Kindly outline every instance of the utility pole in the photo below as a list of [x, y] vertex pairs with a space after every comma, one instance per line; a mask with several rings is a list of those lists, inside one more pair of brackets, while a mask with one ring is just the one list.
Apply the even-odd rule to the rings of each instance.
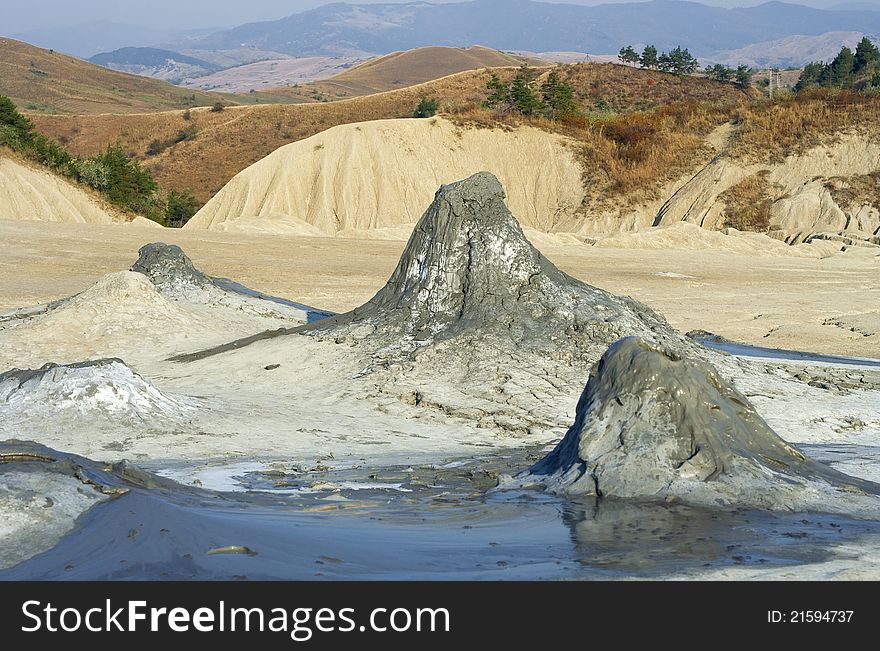
[[770, 70], [768, 90], [770, 99], [773, 100], [774, 89], [778, 90], [782, 90], [782, 78], [781, 71], [776, 68]]

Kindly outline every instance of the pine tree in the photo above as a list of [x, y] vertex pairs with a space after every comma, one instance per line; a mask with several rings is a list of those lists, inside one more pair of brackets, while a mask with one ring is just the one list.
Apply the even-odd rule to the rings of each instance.
[[813, 62], [806, 65], [803, 70], [795, 87], [796, 92], [802, 91], [809, 87], [819, 85], [823, 76], [826, 66], [820, 62]]
[[737, 85], [744, 90], [752, 87], [752, 69], [746, 65], [739, 65], [735, 72], [735, 77]]
[[492, 108], [507, 107], [510, 103], [510, 88], [508, 84], [504, 83], [496, 73], [492, 73], [490, 80], [487, 83], [487, 88], [490, 92], [485, 102], [485, 107]]
[[639, 55], [632, 46], [626, 46], [621, 48], [619, 52], [618, 57], [621, 62], [625, 64], [636, 64], [641, 60]]
[[659, 59], [661, 65], [661, 69], [679, 75], [685, 75], [694, 73], [698, 67], [698, 60], [692, 56], [687, 48], [682, 49], [679, 45], [667, 54], [665, 52]]
[[671, 57], [667, 53], [663, 52], [657, 57], [657, 61], [656, 68], [663, 72], [672, 72], [673, 68], [673, 63]]
[[854, 57], [853, 74], [859, 74], [874, 69], [880, 62], [880, 50], [866, 37], [864, 37], [858, 44], [856, 48]]
[[727, 66], [720, 64], [714, 64], [716, 65], [706, 67], [705, 72], [706, 76], [719, 82], [724, 83], [729, 82], [733, 75], [733, 71]]
[[574, 88], [568, 83], [561, 80], [558, 70], [554, 69], [549, 73], [547, 78], [541, 87], [542, 100], [549, 117], [553, 119], [568, 117], [576, 114], [578, 109], [574, 96]]
[[641, 67], [649, 69], [656, 69], [658, 66], [658, 53], [657, 48], [653, 45], [646, 45], [639, 59]]
[[532, 86], [537, 76], [534, 70], [523, 64], [518, 71], [510, 86], [509, 96], [511, 105], [520, 113], [529, 116], [539, 113], [544, 109], [544, 105], [534, 92]]
[[820, 85], [834, 87], [842, 88], [849, 85], [852, 79], [854, 64], [854, 56], [852, 51], [847, 47], [843, 47], [840, 52], [830, 65], [826, 68], [820, 81]]

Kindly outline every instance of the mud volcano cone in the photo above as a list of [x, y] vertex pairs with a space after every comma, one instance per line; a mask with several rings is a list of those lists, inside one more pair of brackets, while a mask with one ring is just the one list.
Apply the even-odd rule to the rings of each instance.
[[398, 265], [383, 289], [371, 300], [355, 310], [314, 325], [310, 334], [350, 337], [378, 348], [410, 344], [415, 347], [468, 334], [491, 335], [495, 341], [513, 342], [518, 349], [534, 349], [575, 356], [602, 347], [625, 335], [662, 336], [674, 334], [664, 320], [646, 307], [628, 298], [617, 297], [585, 284], [560, 271], [533, 247], [504, 203], [505, 194], [498, 179], [485, 171], [462, 181], [441, 187], [411, 236]]
[[179, 246], [158, 242], [145, 245], [139, 251], [139, 257], [129, 270], [146, 275], [158, 288], [169, 290], [190, 286], [202, 288], [212, 284], [212, 279], [196, 268], [190, 259]]
[[710, 505], [743, 505], [761, 508], [795, 510], [826, 508], [828, 495], [863, 496], [880, 494], [880, 485], [850, 477], [809, 459], [778, 436], [758, 414], [747, 398], [718, 376], [716, 369], [702, 361], [690, 359], [659, 345], [632, 336], [616, 342], [596, 364], [578, 404], [576, 421], [556, 449], [521, 478], [562, 494], [630, 498], [678, 498]]

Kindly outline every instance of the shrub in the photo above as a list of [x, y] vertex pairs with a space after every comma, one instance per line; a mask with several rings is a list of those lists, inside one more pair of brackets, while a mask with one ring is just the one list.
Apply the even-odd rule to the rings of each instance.
[[[33, 124], [19, 113], [9, 98], [0, 95], [0, 145], [8, 147], [30, 159], [101, 193], [108, 201], [127, 211], [137, 213], [160, 223], [175, 226], [183, 225], [195, 212], [198, 206], [195, 198], [189, 193], [172, 190], [162, 191], [150, 173], [135, 160], [130, 159], [120, 145], [109, 147], [99, 155], [82, 159], [74, 158], [62, 147], [45, 136], [35, 132]], [[197, 133], [196, 125], [190, 125], [180, 131], [170, 144], [190, 139]], [[157, 152], [170, 145], [157, 140], [149, 144], [148, 152]]]
[[770, 185], [765, 176], [761, 173], [747, 177], [721, 194], [719, 198], [724, 202], [726, 206], [723, 214], [725, 226], [733, 227], [739, 230], [765, 232], [770, 229], [770, 214], [773, 201], [769, 195]]
[[168, 226], [177, 227], [181, 227], [198, 211], [198, 203], [195, 197], [191, 194], [187, 192], [179, 192], [172, 189], [167, 192], [165, 200], [165, 205], [164, 220]]
[[429, 118], [435, 116], [438, 110], [438, 103], [436, 99], [430, 99], [422, 97], [413, 115], [414, 118]]
[[212, 111], [210, 112], [221, 112], [225, 110], [225, 105], [221, 102], [219, 101], [214, 104], [210, 110]]

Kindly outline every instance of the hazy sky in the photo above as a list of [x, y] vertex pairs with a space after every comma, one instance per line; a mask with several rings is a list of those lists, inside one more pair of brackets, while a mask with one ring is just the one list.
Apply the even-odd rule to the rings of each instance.
[[[242, 23], [279, 18], [327, 3], [327, 0], [56, 0], [0, 0], [0, 34], [13, 34], [42, 27], [56, 27], [102, 20], [123, 23], [166, 28], [172, 26], [182, 29], [235, 26]], [[762, 0], [701, 0], [706, 4], [729, 6], [746, 6], [760, 4]], [[819, 6], [832, 6], [848, 0], [800, 0], [800, 4]], [[566, 0], [572, 4], [594, 5], [603, 3], [599, 0]], [[853, 0], [862, 3], [880, 6], [880, 0]], [[386, 2], [403, 2], [412, 0], [382, 0]], [[462, 0], [432, 0], [438, 3]]]

